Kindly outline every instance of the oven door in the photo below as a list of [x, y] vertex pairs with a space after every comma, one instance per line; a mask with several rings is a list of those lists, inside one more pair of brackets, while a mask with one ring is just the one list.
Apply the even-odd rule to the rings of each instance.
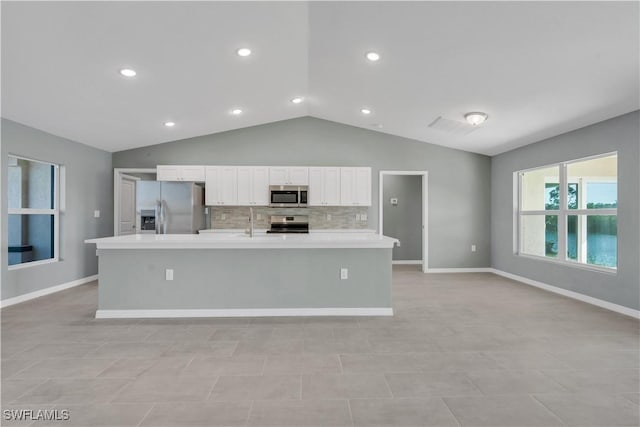
[[299, 207], [299, 190], [278, 190], [272, 189], [270, 192], [270, 207]]

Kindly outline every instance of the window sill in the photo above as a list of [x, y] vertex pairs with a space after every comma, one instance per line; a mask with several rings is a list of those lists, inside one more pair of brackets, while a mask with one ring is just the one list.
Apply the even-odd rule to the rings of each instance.
[[588, 264], [583, 264], [575, 262], [555, 259], [551, 258], [527, 254], [517, 253], [513, 255], [515, 255], [522, 258], [551, 263], [574, 268], [590, 271], [602, 273], [615, 276], [618, 273], [617, 268], [602, 267]]
[[8, 271], [25, 269], [26, 268], [38, 266], [55, 263], [59, 262], [59, 259], [55, 258], [51, 258], [53, 259], [49, 259], [37, 261], [27, 262], [19, 264], [16, 264], [8, 266]]

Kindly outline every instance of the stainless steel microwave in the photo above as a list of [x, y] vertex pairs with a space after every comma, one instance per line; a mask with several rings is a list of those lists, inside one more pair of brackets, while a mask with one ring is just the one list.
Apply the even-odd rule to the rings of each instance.
[[307, 207], [308, 193], [308, 186], [277, 185], [277, 186], [269, 186], [270, 194], [270, 207]]

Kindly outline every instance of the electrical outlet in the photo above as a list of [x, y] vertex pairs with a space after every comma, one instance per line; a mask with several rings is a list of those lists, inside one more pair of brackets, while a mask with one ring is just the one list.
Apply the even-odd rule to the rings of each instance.
[[471, 252], [476, 252], [476, 246], [477, 245], [473, 244], [471, 246]]
[[340, 279], [343, 280], [347, 280], [348, 278], [348, 268], [341, 268], [340, 271]]
[[221, 214], [220, 217], [221, 220], [226, 220], [226, 214]]
[[326, 219], [327, 221], [331, 221], [332, 217], [332, 215], [330, 214], [326, 214]]
[[401, 242], [399, 239], [396, 244], [396, 247], [400, 247], [401, 246]]
[[206, 207], [204, 209], [204, 214], [207, 215], [209, 214], [209, 209], [210, 208]]
[[360, 216], [361, 218], [360, 214], [356, 214], [355, 217], [356, 221], [360, 221]]
[[100, 216], [100, 210], [94, 210], [94, 218], [99, 218]]
[[256, 216], [257, 221], [258, 220], [262, 220], [263, 219], [263, 215], [258, 213]]
[[174, 273], [173, 269], [166, 269], [165, 272], [165, 280], [170, 281], [172, 281], [174, 277]]
[[367, 221], [368, 217], [368, 214], [364, 213], [362, 214], [361, 215], [361, 220], [363, 221]]

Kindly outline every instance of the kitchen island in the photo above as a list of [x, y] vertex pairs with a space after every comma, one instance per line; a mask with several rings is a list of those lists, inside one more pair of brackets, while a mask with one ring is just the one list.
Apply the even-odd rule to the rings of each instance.
[[99, 260], [99, 298], [96, 318], [206, 317], [361, 315], [392, 315], [391, 296], [391, 270], [392, 248], [398, 240], [372, 233], [334, 233], [278, 234], [256, 233], [252, 238], [243, 233], [214, 233], [194, 235], [132, 235], [85, 240], [97, 245]]

